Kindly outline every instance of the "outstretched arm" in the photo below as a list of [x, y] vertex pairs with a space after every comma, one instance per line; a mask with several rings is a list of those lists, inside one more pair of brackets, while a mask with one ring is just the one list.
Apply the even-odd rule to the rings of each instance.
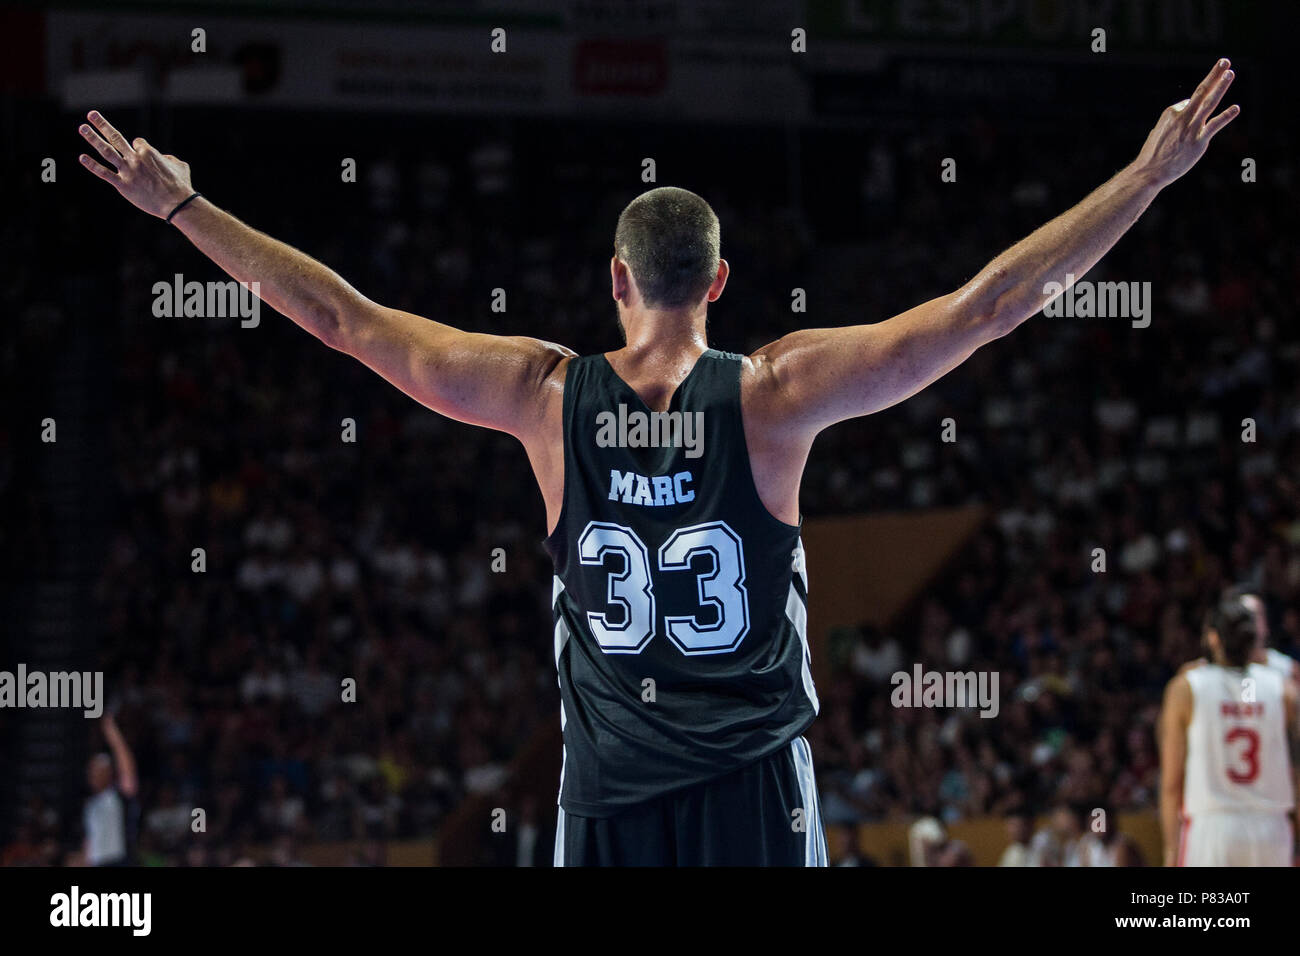
[[1054, 296], [1043, 292], [1048, 283], [1058, 283], [1062, 291], [1087, 272], [1121, 238], [1162, 188], [1180, 177], [1203, 155], [1211, 138], [1240, 112], [1235, 105], [1210, 118], [1234, 77], [1227, 60], [1219, 60], [1190, 98], [1165, 110], [1134, 161], [1078, 204], [995, 258], [963, 287], [880, 323], [839, 328], [798, 330], [750, 356], [758, 367], [764, 366], [775, 397], [765, 420], [808, 438], [835, 422], [879, 411], [911, 396], [956, 367], [981, 346], [1011, 331], [1043, 308]]
[[[524, 439], [539, 425], [547, 405], [542, 399], [551, 373], [571, 351], [537, 339], [472, 333], [372, 302], [329, 268], [305, 254], [254, 229], [200, 197], [187, 205], [171, 220], [195, 246], [238, 282], [258, 284], [260, 298], [329, 346], [358, 359], [394, 385], [433, 410], [456, 420], [508, 432]], [[110, 168], [83, 154], [80, 162], [143, 211], [163, 219], [193, 192], [188, 164], [169, 154], [161, 154], [141, 137], [129, 142], [100, 113], [92, 111], [79, 131]]]
[[117, 774], [117, 787], [123, 797], [130, 798], [136, 795], [138, 788], [138, 779], [133, 755], [117, 725], [112, 714], [104, 714], [101, 726], [112, 754]]

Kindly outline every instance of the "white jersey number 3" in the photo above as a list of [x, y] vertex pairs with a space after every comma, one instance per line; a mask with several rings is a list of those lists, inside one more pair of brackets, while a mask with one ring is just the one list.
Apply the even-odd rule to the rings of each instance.
[[[692, 558], [710, 556], [712, 569], [696, 574], [698, 607], [708, 605], [716, 609], [716, 622], [702, 625], [695, 613], [664, 615], [669, 639], [687, 656], [734, 652], [749, 630], [748, 606], [741, 538], [724, 522], [717, 521], [676, 529], [658, 550], [657, 565], [659, 572], [690, 571]], [[585, 565], [603, 566], [610, 554], [622, 558], [622, 569], [610, 571], [607, 581], [607, 605], [622, 607], [621, 613], [587, 611], [588, 624], [600, 648], [607, 653], [640, 653], [655, 636], [656, 616], [649, 552], [632, 529], [612, 523], [592, 521], [586, 526], [578, 542], [579, 561]]]

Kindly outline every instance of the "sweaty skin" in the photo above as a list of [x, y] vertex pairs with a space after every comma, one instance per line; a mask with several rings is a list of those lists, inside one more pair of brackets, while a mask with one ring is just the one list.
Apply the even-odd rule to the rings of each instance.
[[[900, 403], [956, 367], [981, 346], [1008, 333], [1052, 301], [1044, 285], [1082, 278], [1136, 221], [1160, 190], [1186, 173], [1204, 153], [1211, 138], [1239, 113], [1235, 105], [1211, 117], [1235, 75], [1221, 58], [1189, 98], [1164, 110], [1135, 159], [1079, 203], [998, 256], [962, 287], [884, 321], [846, 327], [797, 330], [745, 357], [740, 398], [745, 432], [759, 495], [772, 516], [797, 525], [799, 483], [813, 440], [824, 427]], [[535, 338], [475, 333], [374, 303], [321, 263], [241, 222], [201, 197], [189, 203], [171, 221], [195, 246], [237, 281], [259, 283], [261, 299], [331, 347], [358, 359], [408, 395], [448, 418], [509, 433], [523, 443], [545, 502], [548, 534], [558, 523], [563, 493], [562, 395], [571, 349]], [[730, 270], [724, 259], [706, 296], [693, 306], [668, 311], [647, 306], [627, 265], [615, 256], [610, 262], [612, 291], [627, 340], [624, 348], [606, 354], [613, 367], [653, 410], [662, 410], [705, 348], [706, 307], [721, 295]], [[107, 166], [83, 153], [81, 164], [145, 212], [163, 219], [193, 192], [189, 164], [137, 138], [129, 142], [96, 110], [79, 131]]]

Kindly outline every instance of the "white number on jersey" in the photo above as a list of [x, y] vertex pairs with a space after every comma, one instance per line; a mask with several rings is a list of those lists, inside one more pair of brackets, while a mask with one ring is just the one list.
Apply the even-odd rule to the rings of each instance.
[[[690, 571], [692, 558], [709, 556], [713, 569], [696, 575], [699, 606], [709, 605], [716, 609], [716, 622], [701, 624], [697, 613], [664, 615], [669, 639], [687, 656], [734, 652], [750, 629], [742, 540], [724, 521], [714, 521], [675, 530], [658, 550], [657, 563], [660, 572]], [[622, 557], [622, 569], [609, 572], [606, 604], [621, 606], [620, 624], [611, 624], [609, 611], [587, 611], [591, 632], [604, 653], [640, 653], [655, 635], [655, 603], [648, 550], [632, 529], [612, 523], [590, 521], [577, 544], [580, 564], [602, 566], [610, 554]]]

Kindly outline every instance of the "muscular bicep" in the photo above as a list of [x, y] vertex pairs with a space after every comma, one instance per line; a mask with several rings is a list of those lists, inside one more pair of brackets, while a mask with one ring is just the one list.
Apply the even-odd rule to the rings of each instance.
[[553, 370], [573, 352], [561, 346], [524, 336], [503, 336], [463, 331], [436, 321], [362, 300], [340, 324], [339, 338], [330, 345], [358, 359], [399, 389], [431, 409], [454, 420], [510, 433], [521, 438], [544, 413]]
[[882, 410], [911, 396], [956, 367], [993, 336], [985, 310], [978, 307], [974, 294], [960, 291], [930, 301], [887, 320], [873, 324], [797, 331], [758, 351], [752, 357], [756, 364], [767, 364], [778, 397], [775, 410], [783, 420], [812, 435], [833, 423]]

